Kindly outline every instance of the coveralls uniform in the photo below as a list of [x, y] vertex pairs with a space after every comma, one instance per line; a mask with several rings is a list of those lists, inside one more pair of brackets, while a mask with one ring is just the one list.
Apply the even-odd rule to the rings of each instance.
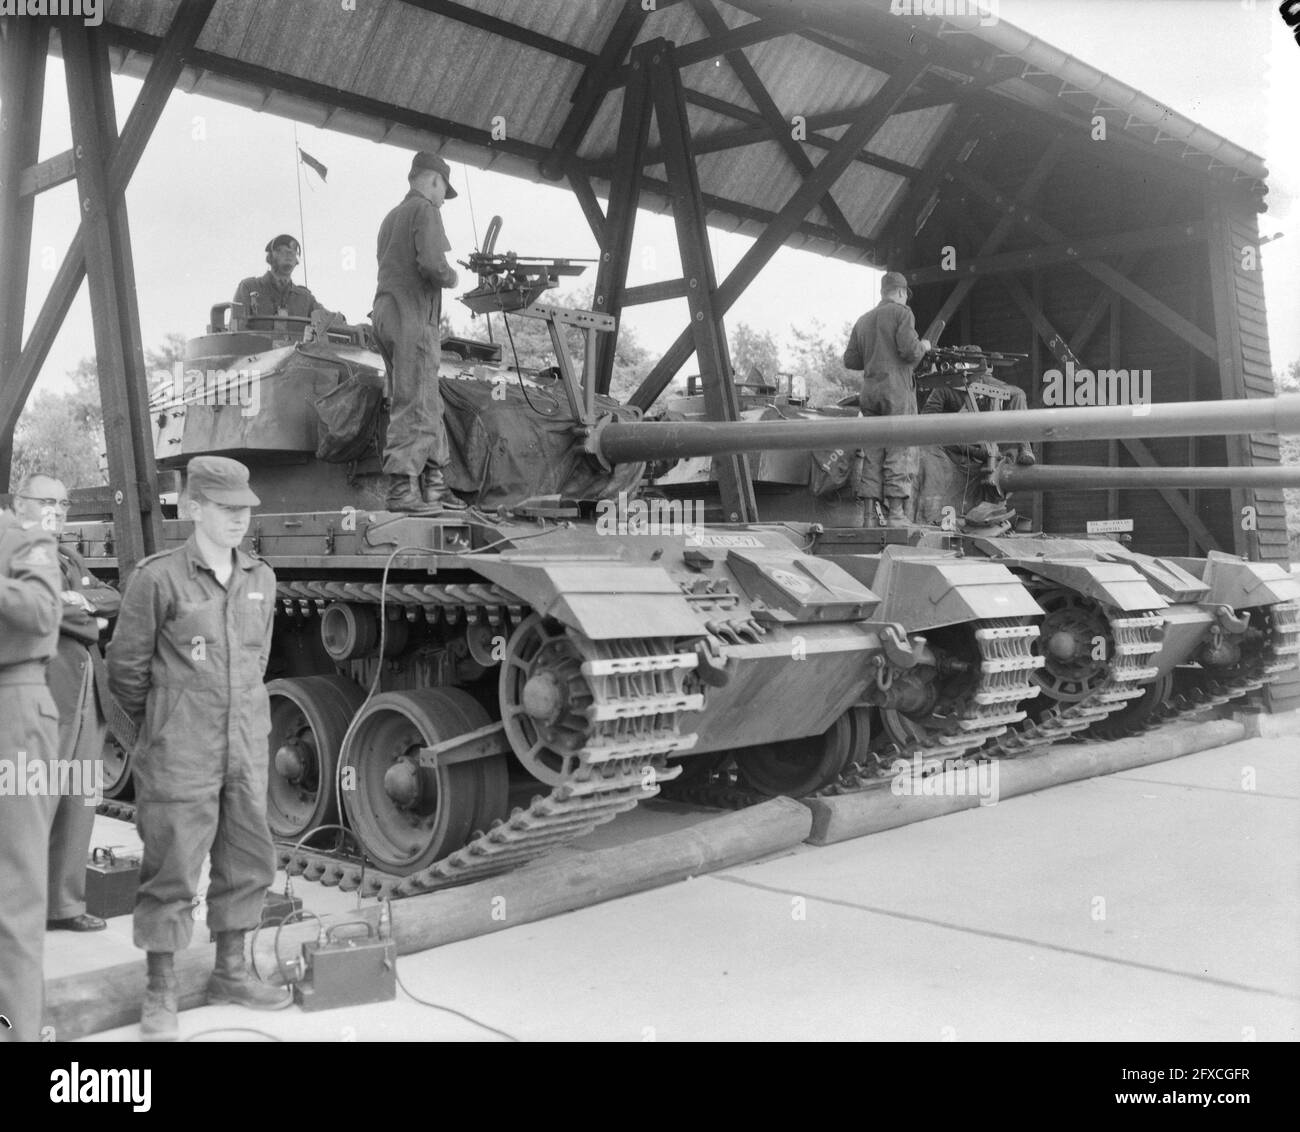
[[91, 613], [77, 605], [63, 603], [57, 654], [48, 667], [48, 686], [59, 713], [58, 751], [60, 759], [80, 763], [83, 793], [66, 795], [59, 803], [49, 841], [49, 896], [47, 919], [70, 919], [85, 913], [86, 860], [91, 843], [97, 798], [87, 792], [91, 768], [102, 763], [108, 695], [106, 668], [98, 647], [99, 629], [96, 618], [115, 616], [121, 601], [117, 592], [89, 575], [79, 554], [72, 547], [59, 546], [59, 560], [63, 590], [85, 595], [94, 609]]
[[[925, 352], [915, 328], [915, 317], [910, 307], [883, 299], [878, 305], [859, 319], [854, 327], [843, 357], [844, 368], [864, 371], [859, 407], [863, 416], [917, 415], [917, 403], [912, 371]], [[908, 498], [911, 494], [915, 457], [913, 448], [867, 448], [862, 480], [862, 495], [867, 499]]]
[[134, 755], [138, 830], [144, 845], [134, 920], [134, 944], [149, 952], [175, 952], [189, 945], [203, 860], [211, 853], [210, 883], [206, 897], [208, 926], [213, 932], [249, 930], [259, 923], [265, 891], [274, 878], [276, 860], [266, 816], [270, 715], [263, 675], [270, 654], [276, 591], [275, 575], [269, 566], [238, 549], [229, 583], [223, 586], [203, 559], [193, 534], [182, 547], [143, 559], [128, 583], [108, 656], [109, 691], [141, 727]]
[[238, 284], [233, 302], [243, 304], [245, 317], [273, 317], [279, 315], [307, 318], [317, 309], [323, 309], [310, 290], [294, 283], [290, 279], [282, 282], [269, 270], [261, 276], [245, 278]]
[[437, 205], [412, 189], [381, 223], [377, 242], [378, 280], [372, 319], [378, 344], [392, 376], [391, 405], [382, 469], [390, 475], [419, 476], [427, 464], [445, 466], [449, 455], [438, 376], [440, 353], [439, 328], [442, 288], [456, 286], [457, 275], [444, 256], [449, 247]]
[[0, 1027], [0, 1041], [39, 1041], [43, 1006], [43, 960], [47, 890], [48, 845], [51, 825], [59, 801], [57, 772], [58, 713], [46, 684], [46, 664], [56, 653], [61, 612], [61, 587], [54, 538], [37, 525], [23, 525], [12, 514], [0, 514], [0, 1012], [8, 1018], [13, 1028]]

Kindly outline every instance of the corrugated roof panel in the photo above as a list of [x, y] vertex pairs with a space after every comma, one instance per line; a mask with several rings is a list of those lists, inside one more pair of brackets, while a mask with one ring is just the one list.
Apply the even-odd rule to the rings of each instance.
[[619, 6], [606, 0], [529, 0], [525, 3], [514, 0], [462, 0], [465, 5], [523, 28], [538, 32], [594, 53], [599, 52], [618, 16]]
[[863, 104], [886, 83], [888, 76], [867, 66], [856, 64], [827, 49], [796, 36], [785, 36], [746, 48], [745, 54], [777, 106], [787, 118], [797, 113], [806, 116]]
[[696, 161], [703, 191], [757, 207], [778, 210], [798, 188], [803, 181], [776, 142], [764, 142], [742, 149], [703, 155]]
[[[955, 111], [955, 105], [931, 107], [892, 115], [868, 142], [865, 148], [868, 152], [913, 166], [920, 166], [943, 134]], [[837, 139], [847, 131], [849, 125], [826, 127], [819, 132], [824, 136]]]
[[881, 222], [886, 216], [899, 192], [906, 189], [909, 180], [896, 174], [857, 162], [851, 164], [835, 185], [834, 196], [855, 232], [874, 235]]
[[660, 37], [667, 39], [679, 46], [690, 42], [708, 37], [708, 31], [693, 10], [692, 4], [688, 3], [675, 3], [670, 7], [655, 10], [647, 15], [636, 37], [635, 45]]

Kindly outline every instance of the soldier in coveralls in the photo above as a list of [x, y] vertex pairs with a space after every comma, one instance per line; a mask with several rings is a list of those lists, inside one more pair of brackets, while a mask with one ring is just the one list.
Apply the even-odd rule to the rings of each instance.
[[[62, 613], [57, 654], [48, 667], [48, 686], [59, 713], [59, 759], [80, 766], [81, 790], [69, 792], [59, 802], [49, 841], [49, 898], [47, 928], [82, 932], [104, 930], [106, 921], [85, 911], [86, 861], [92, 837], [95, 813], [90, 771], [101, 772], [108, 695], [106, 672], [98, 644], [101, 629], [107, 626], [106, 617], [115, 616], [120, 602], [118, 592], [91, 577], [74, 547], [59, 543], [58, 562], [62, 577]], [[57, 538], [63, 533], [69, 503], [64, 483], [48, 474], [29, 473], [14, 496], [14, 510], [19, 519], [41, 524]]]
[[456, 286], [458, 277], [444, 256], [449, 247], [439, 212], [443, 201], [458, 196], [449, 183], [449, 165], [437, 155], [423, 151], [415, 154], [408, 176], [409, 191], [401, 203], [384, 217], [377, 240], [378, 282], [372, 317], [376, 339], [391, 376], [391, 406], [383, 462], [389, 481], [387, 505], [390, 510], [427, 515], [465, 506], [448, 491], [443, 470], [449, 456], [439, 384], [441, 289]]
[[[907, 304], [910, 291], [902, 274], [888, 271], [883, 277], [881, 302], [861, 317], [854, 326], [842, 360], [847, 369], [865, 371], [858, 407], [863, 416], [915, 415], [918, 411], [912, 369], [932, 347], [930, 341], [917, 336], [914, 316]], [[868, 513], [872, 508], [871, 500], [885, 500], [889, 526], [907, 523], [907, 505], [912, 491], [914, 449], [904, 447], [866, 449], [857, 496], [868, 501]]]
[[57, 759], [58, 713], [46, 684], [46, 664], [57, 653], [61, 586], [54, 539], [40, 524], [24, 523], [8, 512], [0, 512], [0, 1010], [13, 1028], [0, 1026], [0, 1041], [38, 1041], [43, 1007], [43, 968], [49, 836], [61, 788], [51, 771]]
[[251, 978], [245, 963], [245, 933], [259, 923], [265, 892], [275, 876], [275, 855], [266, 817], [269, 699], [262, 681], [271, 646], [277, 582], [269, 566], [239, 549], [258, 499], [249, 488], [247, 468], [234, 460], [211, 456], [194, 458], [188, 465], [184, 510], [195, 530], [184, 546], [144, 559], [129, 578], [108, 656], [109, 688], [124, 710], [142, 725], [134, 753], [138, 827], [144, 849], [134, 920], [134, 941], [147, 952], [148, 980], [140, 1024], [144, 1040], [172, 1040], [177, 1034], [177, 988], [172, 955], [190, 943], [202, 863], [211, 852], [212, 869], [206, 900], [208, 925], [217, 940], [217, 963], [207, 987], [208, 1003], [233, 1002], [264, 1010], [290, 1005], [289, 993]]

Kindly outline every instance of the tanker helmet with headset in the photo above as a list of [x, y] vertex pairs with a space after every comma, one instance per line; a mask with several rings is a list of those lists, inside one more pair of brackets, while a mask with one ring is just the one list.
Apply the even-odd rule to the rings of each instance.
[[272, 255], [275, 248], [283, 244], [288, 244], [292, 246], [296, 258], [301, 258], [301, 245], [297, 239], [286, 233], [273, 238], [265, 247], [265, 260], [268, 265], [273, 266]]

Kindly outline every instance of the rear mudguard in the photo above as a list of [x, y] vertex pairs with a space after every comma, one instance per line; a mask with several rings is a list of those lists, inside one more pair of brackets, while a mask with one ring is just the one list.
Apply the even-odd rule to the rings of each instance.
[[1250, 561], [1220, 552], [1210, 552], [1205, 564], [1203, 580], [1209, 587], [1209, 594], [1204, 600], [1213, 605], [1239, 609], [1251, 608], [1300, 599], [1300, 583], [1279, 564]]

